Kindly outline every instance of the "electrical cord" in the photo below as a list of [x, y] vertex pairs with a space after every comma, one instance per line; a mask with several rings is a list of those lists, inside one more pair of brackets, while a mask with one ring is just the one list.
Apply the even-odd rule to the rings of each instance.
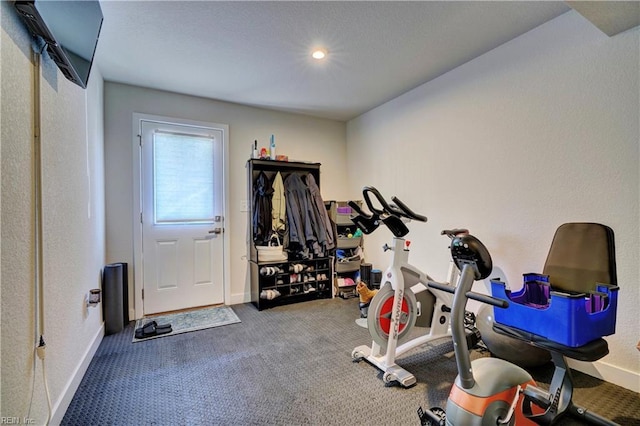
[[40, 359], [42, 364], [43, 380], [44, 387], [48, 405], [48, 416], [45, 425], [49, 425], [52, 415], [52, 404], [49, 390], [47, 377], [46, 372], [45, 354], [46, 346], [43, 336], [40, 336], [39, 344], [36, 348], [34, 359], [34, 365], [32, 385], [31, 391], [31, 395], [28, 412], [26, 418], [30, 419], [35, 390], [35, 383], [37, 363], [36, 356]]
[[46, 345], [42, 336], [40, 338], [40, 344], [36, 350], [38, 355], [42, 362], [43, 380], [45, 392], [47, 398], [48, 410], [48, 416], [45, 425], [49, 425], [52, 415], [52, 406], [47, 377], [46, 372], [45, 353]]
[[27, 418], [31, 418], [31, 411], [35, 389], [35, 380], [36, 376], [35, 371], [37, 367], [36, 354], [37, 353], [34, 353], [33, 360], [33, 373], [32, 377], [31, 394], [27, 416]]

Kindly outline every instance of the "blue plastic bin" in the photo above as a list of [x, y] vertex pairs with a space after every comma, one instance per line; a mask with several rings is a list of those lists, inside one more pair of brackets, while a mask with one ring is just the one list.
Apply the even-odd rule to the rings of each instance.
[[570, 294], [565, 292], [554, 291], [547, 275], [524, 273], [524, 288], [512, 293], [504, 283], [496, 279], [491, 280], [492, 295], [497, 298], [509, 301], [509, 308], [494, 308], [494, 317], [496, 322], [538, 335], [560, 344], [571, 347], [582, 346], [601, 337], [614, 334], [615, 330], [618, 291], [619, 287], [607, 284], [596, 284], [594, 291], [587, 293]]

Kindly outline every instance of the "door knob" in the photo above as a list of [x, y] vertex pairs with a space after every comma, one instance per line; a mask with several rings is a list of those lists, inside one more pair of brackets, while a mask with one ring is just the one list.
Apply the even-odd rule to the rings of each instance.
[[215, 228], [209, 231], [207, 232], [210, 234], [221, 234], [222, 232], [222, 228]]

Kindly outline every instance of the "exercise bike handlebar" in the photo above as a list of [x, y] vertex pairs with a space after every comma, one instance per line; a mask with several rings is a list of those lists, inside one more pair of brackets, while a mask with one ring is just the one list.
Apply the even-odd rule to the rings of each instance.
[[[466, 296], [471, 299], [494, 306], [501, 308], [507, 308], [509, 305], [507, 301], [471, 291], [467, 291]], [[448, 285], [434, 282], [429, 282], [428, 286], [435, 289], [447, 292], [453, 294], [455, 293], [456, 288]]]
[[[391, 198], [395, 205], [389, 204], [379, 191], [375, 187], [369, 186], [363, 187], [363, 197], [368, 207], [374, 214], [379, 216], [388, 215], [393, 215], [398, 217], [402, 217], [423, 222], [427, 222], [427, 218], [414, 212], [405, 204], [401, 200], [394, 196]], [[369, 195], [369, 194], [373, 194], [378, 201], [382, 209], [375, 208]]]
[[[363, 189], [363, 197], [370, 211], [375, 215], [380, 216], [392, 214], [396, 214], [397, 215], [393, 208], [390, 206], [381, 194], [375, 187], [369, 186], [365, 186]], [[375, 208], [371, 200], [370, 195], [371, 193], [375, 196], [382, 208], [382, 209]]]
[[420, 215], [414, 212], [407, 206], [401, 200], [393, 195], [392, 200], [400, 210], [402, 210], [404, 216], [409, 218], [415, 220], [423, 222], [427, 222], [427, 216]]
[[354, 201], [349, 201], [348, 204], [357, 214], [367, 219], [373, 219], [373, 215], [365, 212], [361, 208], [359, 204]]
[[[348, 205], [358, 214], [351, 217], [351, 221], [362, 230], [363, 234], [369, 234], [376, 230], [382, 222], [384, 223], [397, 239], [405, 236], [409, 231], [402, 218], [411, 219], [423, 222], [427, 221], [426, 217], [415, 213], [400, 200], [396, 197], [391, 198], [398, 206], [389, 204], [386, 200], [375, 187], [365, 186], [362, 191], [364, 200], [371, 213], [365, 212], [359, 204], [353, 201], [349, 201]], [[377, 199], [378, 208], [372, 203], [371, 194]]]

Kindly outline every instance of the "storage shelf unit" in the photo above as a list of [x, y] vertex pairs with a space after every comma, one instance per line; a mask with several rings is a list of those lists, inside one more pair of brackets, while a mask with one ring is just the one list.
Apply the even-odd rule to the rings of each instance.
[[[290, 303], [294, 303], [321, 298], [332, 298], [332, 276], [331, 269], [332, 257], [309, 260], [299, 260], [276, 263], [266, 263], [250, 262], [252, 289], [252, 302], [259, 310]], [[277, 296], [270, 300], [270, 291], [277, 291]]]
[[[248, 196], [248, 223], [250, 236], [247, 249], [250, 273], [251, 287], [251, 302], [260, 310], [286, 304], [321, 298], [332, 298], [333, 257], [329, 255], [325, 257], [312, 259], [292, 259], [282, 262], [259, 262], [257, 251], [253, 240], [252, 229], [252, 219], [254, 215], [254, 206], [252, 200], [254, 183], [260, 172], [264, 172], [271, 181], [279, 171], [284, 179], [292, 173], [297, 173], [303, 175], [310, 173], [314, 178], [318, 186], [320, 186], [320, 163], [288, 162], [252, 159], [247, 162]], [[277, 291], [277, 296], [271, 299], [266, 297], [274, 296], [273, 290]]]
[[[344, 251], [347, 256], [353, 255], [358, 248], [362, 246], [362, 237], [349, 237], [346, 235], [355, 233], [358, 227], [350, 220], [350, 214], [340, 213], [339, 210], [348, 206], [348, 202], [338, 201], [333, 201], [330, 207], [330, 216], [336, 226], [336, 232], [338, 236], [335, 249]], [[335, 278], [334, 285], [336, 294], [341, 297], [346, 298], [357, 296], [355, 285], [360, 271], [362, 259], [346, 261], [340, 261], [339, 257], [336, 255], [334, 267], [335, 273]], [[353, 284], [349, 285], [344, 283], [347, 278], [353, 280]]]

